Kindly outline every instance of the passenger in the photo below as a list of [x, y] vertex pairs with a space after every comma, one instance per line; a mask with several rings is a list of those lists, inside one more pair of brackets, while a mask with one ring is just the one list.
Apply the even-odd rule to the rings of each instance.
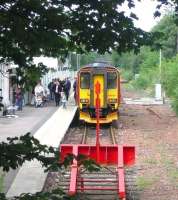
[[62, 88], [59, 82], [59, 80], [56, 80], [54, 88], [54, 92], [55, 98], [56, 106], [59, 106], [60, 101], [61, 97], [61, 94]]
[[68, 101], [69, 96], [71, 87], [71, 83], [69, 79], [67, 77], [66, 79], [63, 87], [65, 95], [66, 95], [66, 100]]
[[67, 109], [66, 108], [66, 100], [67, 102], [66, 96], [64, 92], [61, 92], [61, 100], [63, 108]]
[[41, 83], [41, 81], [39, 81], [37, 85], [36, 85], [34, 90], [35, 96], [35, 106], [37, 107], [41, 106], [39, 107], [43, 106], [43, 102], [44, 104], [43, 100], [45, 96], [45, 90]]
[[76, 106], [77, 104], [77, 99], [76, 94], [77, 84], [77, 80], [76, 76], [74, 82], [73, 86], [74, 96]]
[[51, 79], [53, 80], [48, 84], [48, 88], [50, 92], [50, 100], [53, 100], [54, 98], [54, 93], [53, 88], [55, 83], [55, 79]]
[[39, 92], [42, 96], [45, 96], [45, 92], [44, 88], [41, 83], [41, 81], [39, 81], [35, 87], [34, 92], [36, 96]]
[[60, 81], [61, 86], [64, 90], [64, 87], [65, 79], [61, 80]]
[[22, 111], [23, 103], [23, 96], [22, 89], [19, 85], [16, 89], [15, 93], [16, 101], [16, 105], [18, 108], [18, 110]]

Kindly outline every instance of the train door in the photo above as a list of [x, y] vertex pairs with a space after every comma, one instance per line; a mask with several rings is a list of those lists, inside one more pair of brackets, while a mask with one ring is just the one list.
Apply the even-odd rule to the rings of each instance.
[[100, 84], [100, 107], [104, 107], [104, 74], [94, 74], [93, 77], [93, 85], [94, 89], [93, 87], [94, 95], [94, 103], [93, 101], [94, 107], [96, 107], [96, 97], [95, 86], [97, 82], [97, 80]]

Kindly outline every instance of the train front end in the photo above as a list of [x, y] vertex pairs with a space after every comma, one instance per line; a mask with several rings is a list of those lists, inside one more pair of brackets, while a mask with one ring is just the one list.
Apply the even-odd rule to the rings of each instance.
[[99, 63], [94, 63], [80, 69], [78, 73], [78, 104], [80, 116], [80, 120], [82, 120], [88, 123], [96, 123], [96, 111], [95, 113], [96, 105], [96, 97], [95, 86], [98, 81], [100, 85], [100, 114], [100, 123], [110, 123], [113, 121], [118, 119], [118, 110], [120, 103], [120, 75], [118, 69], [112, 66], [108, 66], [107, 64]]

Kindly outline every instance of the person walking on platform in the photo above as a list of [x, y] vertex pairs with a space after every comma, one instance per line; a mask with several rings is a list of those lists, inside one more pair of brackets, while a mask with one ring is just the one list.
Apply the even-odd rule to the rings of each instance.
[[43, 102], [44, 104], [43, 100], [45, 95], [45, 91], [43, 86], [41, 82], [41, 81], [42, 80], [38, 81], [37, 85], [36, 85], [34, 90], [35, 96], [35, 107], [41, 107], [44, 105]]
[[69, 79], [67, 77], [64, 84], [64, 92], [66, 96], [66, 100], [68, 101], [69, 96], [71, 87], [71, 83]]
[[19, 85], [16, 89], [15, 93], [16, 101], [16, 105], [18, 108], [18, 110], [22, 111], [23, 103], [23, 97], [22, 90], [20, 86]]
[[77, 78], [75, 76], [75, 80], [73, 84], [73, 88], [74, 94], [75, 103], [77, 106], [77, 96], [76, 92], [77, 86]]
[[52, 81], [48, 84], [48, 88], [50, 92], [50, 100], [53, 100], [54, 98], [54, 94], [53, 87], [54, 89], [55, 80], [53, 78]]
[[66, 110], [66, 100], [67, 102], [66, 96], [64, 92], [61, 92], [61, 101], [64, 109], [65, 108]]
[[59, 106], [60, 101], [61, 97], [61, 94], [62, 88], [58, 80], [56, 80], [54, 88], [54, 92], [55, 98], [56, 106]]

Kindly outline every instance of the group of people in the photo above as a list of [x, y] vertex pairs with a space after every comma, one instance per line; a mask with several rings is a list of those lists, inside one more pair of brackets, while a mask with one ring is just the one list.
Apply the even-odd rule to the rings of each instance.
[[62, 102], [64, 108], [66, 108], [66, 102], [68, 101], [71, 87], [71, 83], [69, 79], [70, 78], [66, 78], [66, 79], [62, 81], [59, 79], [54, 79], [48, 84], [48, 88], [50, 92], [50, 98], [51, 100], [55, 100], [56, 106], [59, 106], [61, 101], [61, 104]]
[[[71, 82], [68, 77], [63, 80], [62, 80], [55, 78], [57, 79], [52, 79], [52, 80], [48, 85], [46, 89], [42, 84], [41, 81], [38, 81], [32, 92], [33, 96], [31, 104], [34, 104], [37, 108], [38, 106], [38, 104], [43, 106], [47, 100], [55, 101], [55, 105], [58, 106], [62, 104], [65, 109], [66, 107], [66, 102], [68, 101], [71, 88]], [[23, 102], [23, 92], [21, 87], [19, 86], [18, 86], [15, 91], [15, 104], [18, 108], [18, 110], [22, 110]], [[74, 93], [74, 97], [76, 100], [76, 81], [75, 79], [73, 86]], [[41, 97], [41, 101], [40, 102], [38, 97]]]

